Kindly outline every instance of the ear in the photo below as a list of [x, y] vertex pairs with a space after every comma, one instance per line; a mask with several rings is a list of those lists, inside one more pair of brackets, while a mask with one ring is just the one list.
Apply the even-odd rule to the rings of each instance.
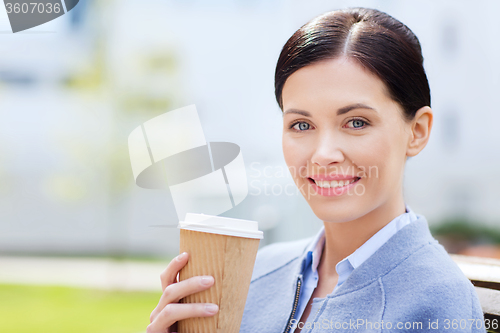
[[429, 139], [430, 133], [432, 128], [433, 120], [433, 114], [432, 109], [428, 106], [424, 106], [417, 111], [415, 116], [411, 123], [411, 134], [410, 139], [408, 143], [406, 155], [411, 157], [417, 155], [426, 145]]

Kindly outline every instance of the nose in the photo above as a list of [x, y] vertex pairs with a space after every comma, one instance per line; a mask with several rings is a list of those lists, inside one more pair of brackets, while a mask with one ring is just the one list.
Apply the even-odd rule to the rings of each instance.
[[313, 154], [311, 158], [311, 162], [319, 166], [327, 166], [333, 164], [341, 163], [345, 161], [345, 158], [342, 147], [342, 142], [340, 138], [331, 133], [325, 133], [319, 136]]

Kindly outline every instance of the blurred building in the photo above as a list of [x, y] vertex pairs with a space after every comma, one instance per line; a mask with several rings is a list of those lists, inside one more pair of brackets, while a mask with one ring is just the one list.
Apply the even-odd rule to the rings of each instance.
[[168, 191], [144, 190], [134, 185], [128, 157], [127, 138], [132, 129], [154, 116], [185, 105], [196, 104], [208, 141], [229, 141], [240, 145], [248, 169], [249, 195], [244, 202], [224, 215], [258, 220], [265, 231], [264, 244], [314, 235], [321, 223], [295, 188], [282, 157], [281, 147], [282, 115], [274, 98], [274, 69], [282, 46], [295, 30], [312, 18], [326, 11], [349, 6], [374, 7], [386, 12], [408, 25], [421, 40], [431, 91], [435, 120], [430, 142], [422, 153], [408, 161], [404, 187], [406, 201], [416, 212], [425, 215], [432, 224], [452, 216], [462, 216], [491, 225], [500, 222], [500, 182], [493, 173], [500, 168], [500, 132], [496, 128], [500, 115], [495, 97], [500, 88], [499, 44], [500, 22], [484, 18], [484, 11], [495, 12], [500, 9], [499, 1], [478, 1], [475, 6], [457, 1], [261, 1], [222, 0], [205, 3], [198, 1], [134, 0], [83, 0], [71, 13], [49, 23], [18, 34], [11, 34], [6, 13], [0, 10], [0, 115], [0, 253], [148, 255], [168, 255], [178, 252], [177, 218]]

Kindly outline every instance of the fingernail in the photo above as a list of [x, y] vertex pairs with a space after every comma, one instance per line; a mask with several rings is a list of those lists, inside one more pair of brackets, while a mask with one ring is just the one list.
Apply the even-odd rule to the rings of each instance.
[[214, 280], [212, 276], [205, 276], [201, 278], [201, 284], [207, 286], [212, 284]]
[[187, 254], [187, 252], [184, 252], [180, 254], [176, 257], [177, 262], [178, 261], [182, 261], [185, 257]]
[[205, 311], [208, 313], [216, 313], [218, 310], [218, 306], [215, 304], [207, 304], [205, 307]]

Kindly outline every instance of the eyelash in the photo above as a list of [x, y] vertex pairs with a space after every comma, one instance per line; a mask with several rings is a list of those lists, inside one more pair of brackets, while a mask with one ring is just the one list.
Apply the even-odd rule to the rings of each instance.
[[[351, 129], [358, 130], [365, 128], [365, 127], [370, 125], [367, 121], [361, 118], [353, 118], [347, 122], [347, 124], [354, 121], [358, 120], [363, 122], [365, 125], [366, 126], [355, 128], [354, 127]], [[300, 123], [308, 123], [304, 121], [296, 121], [289, 126], [289, 130], [290, 129], [296, 132], [303, 132], [308, 130], [297, 130], [293, 128], [296, 125]]]

